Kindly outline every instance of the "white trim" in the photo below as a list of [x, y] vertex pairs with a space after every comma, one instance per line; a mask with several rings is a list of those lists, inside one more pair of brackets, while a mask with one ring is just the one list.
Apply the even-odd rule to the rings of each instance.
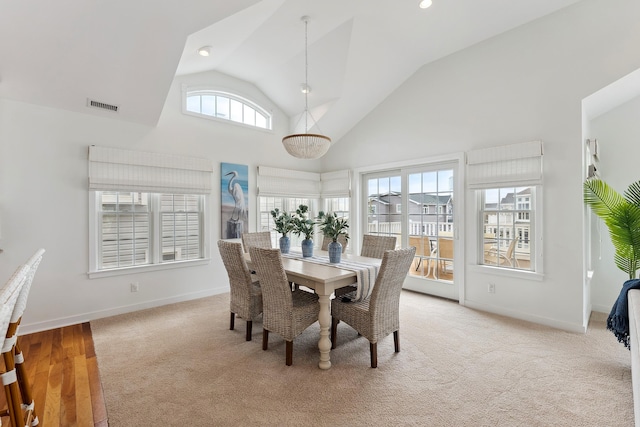
[[467, 267], [471, 272], [484, 274], [488, 275], [510, 277], [521, 279], [537, 281], [544, 281], [544, 274], [535, 271], [523, 270], [507, 267], [502, 267], [483, 265], [469, 264]]
[[117, 307], [104, 310], [89, 312], [77, 315], [49, 320], [41, 322], [29, 323], [20, 325], [20, 335], [24, 335], [62, 327], [84, 323], [94, 320], [161, 306], [198, 299], [229, 292], [229, 286], [224, 287], [218, 287], [201, 291], [148, 301], [141, 303]]
[[212, 259], [207, 258], [203, 259], [168, 262], [157, 264], [149, 264], [118, 268], [96, 271], [90, 271], [86, 273], [90, 279], [115, 276], [150, 272], [155, 271], [204, 265], [210, 264], [211, 260]]
[[533, 315], [488, 304], [478, 303], [471, 301], [465, 301], [462, 305], [469, 308], [488, 312], [508, 317], [522, 320], [559, 329], [571, 332], [584, 334], [587, 330], [586, 325], [576, 324], [575, 323], [559, 321], [554, 319]]

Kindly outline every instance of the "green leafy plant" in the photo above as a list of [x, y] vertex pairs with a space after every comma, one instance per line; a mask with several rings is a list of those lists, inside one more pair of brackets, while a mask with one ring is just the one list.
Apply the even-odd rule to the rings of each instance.
[[583, 184], [585, 202], [597, 216], [601, 218], [608, 228], [611, 240], [615, 249], [614, 260], [618, 268], [627, 273], [630, 279], [635, 279], [637, 271], [640, 267], [640, 181], [631, 184], [622, 196], [606, 183], [599, 179], [588, 179]]
[[333, 242], [337, 242], [338, 237], [342, 234], [345, 235], [345, 239], [348, 241], [349, 237], [348, 232], [349, 225], [347, 219], [341, 217], [337, 217], [337, 213], [325, 213], [320, 211], [317, 218], [317, 222], [320, 229], [324, 236], [331, 238]]
[[299, 205], [293, 218], [294, 227], [292, 232], [298, 236], [304, 235], [306, 240], [311, 240], [315, 232], [315, 222], [307, 216], [309, 210], [307, 205]]
[[279, 208], [276, 208], [270, 212], [273, 218], [275, 226], [274, 229], [284, 237], [286, 237], [290, 232], [294, 230], [294, 224], [293, 220], [292, 215], [284, 211], [280, 212]]

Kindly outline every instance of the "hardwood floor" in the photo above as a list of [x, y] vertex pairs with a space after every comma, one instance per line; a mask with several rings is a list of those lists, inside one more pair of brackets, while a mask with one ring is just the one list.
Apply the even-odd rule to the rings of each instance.
[[[62, 328], [20, 336], [19, 340], [25, 359], [25, 364], [32, 387], [37, 415], [42, 427], [86, 427], [90, 426], [108, 427], [107, 417], [90, 325], [89, 322]], [[6, 408], [5, 393], [0, 392], [0, 408]], [[2, 418], [2, 426], [9, 424], [8, 418]]]

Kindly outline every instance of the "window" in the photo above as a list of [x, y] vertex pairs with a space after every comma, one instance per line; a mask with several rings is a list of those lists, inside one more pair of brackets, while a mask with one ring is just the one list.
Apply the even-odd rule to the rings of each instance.
[[536, 250], [536, 244], [540, 245], [541, 227], [541, 207], [543, 176], [543, 148], [541, 140], [475, 150], [466, 153], [467, 167], [467, 186], [477, 191], [480, 216], [477, 230], [478, 240], [478, 263], [503, 269], [532, 271], [538, 273], [542, 273], [542, 258]]
[[395, 209], [396, 209], [396, 213], [400, 214], [402, 212], [401, 210], [401, 206], [403, 205], [399, 204], [396, 204]]
[[529, 237], [535, 234], [533, 218], [535, 214], [532, 201], [535, 196], [535, 186], [525, 187], [507, 187], [481, 190], [481, 206], [480, 206], [483, 235], [483, 251], [482, 264], [505, 268], [535, 271], [535, 257], [530, 256], [534, 251], [534, 243]]
[[[315, 201], [308, 198], [299, 198], [293, 197], [289, 198], [281, 197], [259, 197], [258, 202], [259, 208], [258, 231], [271, 231], [272, 245], [275, 248], [279, 247], [279, 238], [283, 237], [275, 231], [273, 219], [270, 212], [276, 208], [283, 212], [288, 212], [293, 215], [300, 204], [309, 206], [308, 218], [315, 218], [317, 214]], [[305, 235], [297, 236], [291, 233], [291, 248], [299, 247]], [[314, 244], [317, 244], [318, 239], [314, 237]]]
[[324, 212], [332, 212], [336, 213], [339, 217], [343, 217], [349, 220], [350, 212], [350, 199], [347, 197], [334, 197], [330, 198], [324, 198]]
[[187, 265], [206, 262], [205, 258], [208, 254], [208, 217], [205, 213], [207, 196], [211, 191], [213, 165], [210, 160], [169, 154], [126, 150], [111, 147], [89, 146], [89, 195], [90, 199], [89, 216], [89, 277], [129, 273], [131, 268], [147, 268], [180, 263]]
[[203, 242], [203, 217], [204, 195], [167, 194], [135, 192], [92, 191], [96, 204], [96, 234], [97, 256], [95, 262], [95, 271], [101, 271], [182, 261], [204, 259]]
[[185, 96], [184, 105], [184, 111], [194, 115], [231, 121], [246, 125], [269, 130], [272, 128], [271, 117], [267, 110], [248, 100], [239, 96], [233, 94], [208, 90], [199, 90], [195, 91], [187, 91]]

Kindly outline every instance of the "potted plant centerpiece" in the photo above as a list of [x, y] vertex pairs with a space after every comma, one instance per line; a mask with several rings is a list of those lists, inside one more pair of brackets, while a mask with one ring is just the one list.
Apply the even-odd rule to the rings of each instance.
[[283, 235], [279, 240], [279, 245], [281, 252], [285, 254], [289, 252], [290, 246], [290, 239], [288, 235], [294, 228], [294, 224], [293, 220], [292, 215], [284, 211], [280, 212], [279, 208], [276, 208], [270, 212], [274, 220], [275, 227], [274, 228], [276, 232], [277, 232]]
[[296, 209], [296, 213], [293, 218], [294, 226], [293, 233], [300, 237], [301, 233], [305, 238], [302, 240], [301, 245], [303, 257], [309, 257], [313, 256], [313, 237], [315, 230], [315, 222], [311, 219], [307, 217], [308, 210], [308, 206], [304, 205], [299, 205], [298, 209]]
[[348, 231], [348, 220], [342, 217], [337, 217], [337, 213], [326, 213], [320, 211], [317, 218], [320, 229], [324, 236], [332, 239], [328, 246], [329, 258], [330, 263], [339, 263], [341, 258], [342, 250], [342, 244], [338, 241], [338, 237], [343, 234], [347, 242], [349, 238]]

